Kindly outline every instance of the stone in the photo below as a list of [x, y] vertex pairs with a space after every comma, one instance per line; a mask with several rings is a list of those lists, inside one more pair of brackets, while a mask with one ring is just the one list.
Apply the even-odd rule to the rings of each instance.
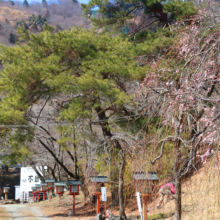
[[104, 218], [100, 212], [97, 216], [96, 220], [105, 220], [105, 216]]

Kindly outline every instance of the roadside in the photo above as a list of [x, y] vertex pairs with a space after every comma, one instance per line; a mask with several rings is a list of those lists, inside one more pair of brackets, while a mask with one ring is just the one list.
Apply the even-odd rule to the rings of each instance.
[[5, 209], [6, 208], [0, 207], [0, 220], [8, 220], [9, 218], [9, 216]]
[[[44, 216], [41, 211], [40, 208], [36, 207], [30, 207], [26, 205], [18, 204], [14, 205], [2, 205], [0, 206], [0, 210], [4, 209], [2, 213], [0, 211], [0, 219], [11, 220], [46, 220], [50, 220], [49, 218]], [[3, 216], [4, 217], [1, 217], [1, 213]]]

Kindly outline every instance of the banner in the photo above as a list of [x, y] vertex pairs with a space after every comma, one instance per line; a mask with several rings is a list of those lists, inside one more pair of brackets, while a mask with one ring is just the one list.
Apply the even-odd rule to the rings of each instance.
[[[23, 191], [26, 192], [32, 191], [31, 187], [34, 187], [36, 183], [37, 184], [40, 184], [41, 182], [38, 176], [35, 171], [34, 171], [32, 167], [21, 167], [20, 180], [20, 192], [22, 193]], [[37, 167], [37, 170], [41, 173], [42, 173], [40, 168], [42, 167]]]

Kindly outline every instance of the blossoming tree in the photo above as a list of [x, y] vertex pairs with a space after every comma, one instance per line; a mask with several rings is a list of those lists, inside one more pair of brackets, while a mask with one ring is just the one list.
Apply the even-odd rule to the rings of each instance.
[[207, 155], [215, 153], [211, 146], [219, 141], [219, 120], [220, 116], [219, 105], [220, 100], [219, 91], [219, 65], [220, 53], [219, 49], [220, 45], [219, 19], [217, 15], [207, 10], [200, 10], [198, 15], [190, 19], [187, 24], [180, 24], [173, 28], [178, 34], [173, 45], [166, 54], [156, 59], [152, 59], [149, 64], [150, 68], [147, 71], [146, 77], [141, 85], [137, 96], [140, 103], [148, 96], [148, 104], [145, 110], [148, 113], [150, 108], [153, 116], [148, 118], [148, 124], [151, 124], [153, 120], [157, 117], [157, 132], [148, 132], [148, 140], [153, 139], [155, 144], [160, 150], [160, 154], [151, 161], [153, 165], [162, 157], [166, 144], [172, 144], [174, 149], [173, 179], [175, 180], [176, 195], [175, 202], [175, 220], [181, 219], [181, 177], [186, 174], [196, 169], [197, 156], [205, 157], [198, 153], [198, 148], [203, 146], [203, 150], [207, 150]]

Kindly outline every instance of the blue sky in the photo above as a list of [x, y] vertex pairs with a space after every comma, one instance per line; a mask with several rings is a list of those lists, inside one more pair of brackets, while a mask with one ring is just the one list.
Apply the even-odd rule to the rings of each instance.
[[[90, 1], [88, 0], [78, 0], [79, 3], [86, 3], [86, 4]], [[42, 0], [28, 0], [29, 3], [34, 2], [42, 2]], [[19, 0], [22, 1], [24, 0]], [[50, 0], [48, 0], [48, 1], [49, 1]], [[53, 1], [54, 0], [52, 0], [52, 1]], [[56, 0], [55, 1], [56, 3]]]

